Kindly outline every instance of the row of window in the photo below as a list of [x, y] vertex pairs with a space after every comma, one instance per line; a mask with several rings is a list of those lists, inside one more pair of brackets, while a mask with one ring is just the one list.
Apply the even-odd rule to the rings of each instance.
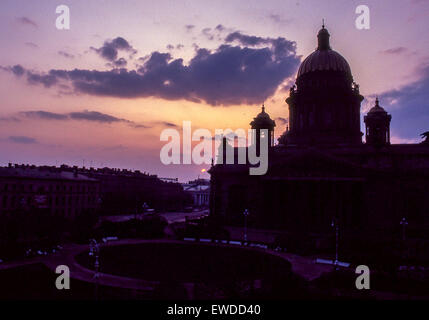
[[3, 191], [17, 191], [26, 192], [24, 191], [31, 192], [55, 192], [53, 191], [62, 192], [95, 192], [97, 188], [96, 186], [78, 185], [58, 185], [60, 184], [54, 185], [45, 185], [39, 186], [41, 185], [25, 184], [7, 184], [7, 183], [3, 185]]
[[[38, 204], [43, 206], [46, 205], [50, 207], [54, 206], [81, 205], [93, 205], [97, 204], [97, 196], [49, 196], [45, 199], [35, 199], [29, 195], [28, 197], [22, 196], [14, 196], [3, 195], [0, 203], [2, 208], [14, 208], [30, 206], [34, 205], [37, 206]], [[46, 202], [45, 204], [42, 202]]]

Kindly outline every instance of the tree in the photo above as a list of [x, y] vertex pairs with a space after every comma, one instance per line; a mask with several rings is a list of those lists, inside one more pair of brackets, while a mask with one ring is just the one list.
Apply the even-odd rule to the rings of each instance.
[[429, 131], [425, 131], [427, 132], [422, 133], [420, 136], [425, 139], [422, 143], [427, 144], [429, 144]]

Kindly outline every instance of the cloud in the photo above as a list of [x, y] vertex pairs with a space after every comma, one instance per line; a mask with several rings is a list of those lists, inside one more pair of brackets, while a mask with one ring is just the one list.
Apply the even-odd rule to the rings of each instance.
[[102, 47], [98, 48], [91, 47], [91, 49], [98, 53], [101, 57], [111, 62], [115, 61], [118, 57], [119, 51], [124, 51], [130, 53], [131, 56], [137, 53], [137, 50], [132, 47], [128, 42], [128, 41], [121, 37], [118, 37], [112, 40], [106, 40], [103, 45]]
[[0, 117], [0, 121], [15, 122], [21, 121], [22, 118], [52, 121], [88, 121], [108, 124], [115, 123], [124, 123], [136, 129], [150, 128], [154, 125], [165, 127], [171, 127], [178, 128], [179, 126], [173, 123], [165, 121], [156, 121], [149, 123], [137, 123], [133, 121], [96, 111], [85, 110], [81, 111], [65, 113], [57, 113], [41, 110], [36, 110], [34, 111], [22, 111], [13, 116], [5, 117]]
[[68, 114], [71, 119], [77, 120], [81, 120], [94, 121], [103, 123], [124, 122], [130, 122], [129, 120], [118, 118], [114, 116], [99, 112], [95, 111], [91, 111], [85, 110], [81, 112], [72, 112]]
[[174, 128], [178, 128], [181, 127], [173, 123], [165, 121], [158, 121], [160, 122], [156, 122], [156, 124], [166, 127]]
[[404, 47], [396, 47], [385, 50], [379, 52], [382, 54], [393, 55], [398, 55], [403, 54], [409, 51], [408, 50], [408, 49]]
[[20, 112], [19, 114], [25, 117], [36, 119], [55, 120], [67, 120], [68, 116], [64, 114], [54, 113], [46, 111], [40, 111], [42, 110], [38, 111], [28, 111]]
[[33, 144], [37, 143], [36, 139], [30, 137], [24, 136], [9, 136], [8, 139], [10, 142], [22, 144]]
[[219, 24], [215, 27], [215, 31], [216, 30], [220, 32], [222, 32], [226, 30], [226, 27], [221, 24]]
[[24, 68], [23, 67], [19, 65], [14, 65], [16, 66], [11, 67], [11, 69], [10, 69], [14, 75], [18, 76], [22, 76], [25, 72]]
[[41, 110], [34, 110], [30, 111], [24, 111], [8, 116], [0, 117], [0, 121], [9, 122], [20, 122], [23, 118], [28, 119], [36, 120], [59, 121], [85, 121], [109, 124], [116, 123], [123, 123], [128, 125], [133, 128], [140, 129], [145, 129], [157, 126], [173, 128], [180, 128], [180, 126], [174, 123], [166, 121], [153, 121], [146, 123], [139, 123], [129, 120], [104, 113], [96, 111], [85, 110], [81, 111], [65, 113], [57, 113]]
[[216, 27], [212, 28], [207, 27], [202, 29], [201, 33], [203, 37], [211, 41], [213, 40], [222, 41], [224, 36], [222, 35], [227, 32], [232, 32], [232, 29], [228, 28], [227, 28], [221, 24], [218, 24]]
[[[40, 74], [32, 72], [33, 71], [26, 71], [27, 75], [27, 79], [28, 83], [36, 85], [37, 84], [41, 84], [45, 87], [48, 88], [56, 84], [57, 84], [58, 80], [56, 76], [52, 74]], [[21, 66], [15, 66], [12, 68], [18, 68], [20, 71], [19, 67]]]
[[74, 59], [75, 56], [74, 55], [61, 50], [57, 52], [59, 53], [58, 54], [66, 58], [70, 59]]
[[188, 32], [190, 32], [194, 30], [195, 26], [196, 25], [187, 24], [189, 25], [185, 25], [185, 30]]
[[225, 40], [226, 42], [230, 42], [237, 41], [244, 45], [249, 46], [257, 46], [266, 44], [270, 43], [273, 39], [267, 38], [261, 38], [263, 37], [245, 35], [238, 31], [230, 33]]
[[274, 120], [277, 122], [281, 124], [281, 125], [285, 125], [289, 123], [289, 119], [282, 117], [278, 117]]
[[0, 121], [5, 122], [18, 122], [22, 121], [18, 118], [14, 116], [2, 116], [1, 118], [0, 116]]
[[127, 61], [123, 58], [120, 58], [118, 59], [113, 62], [113, 66], [116, 67], [121, 68], [126, 66], [127, 65]]
[[280, 85], [286, 80], [294, 75], [300, 63], [300, 57], [296, 53], [296, 43], [283, 38], [264, 38], [246, 35], [239, 32], [235, 32], [228, 35], [225, 40], [228, 44], [222, 44], [215, 50], [198, 48], [189, 63], [185, 65], [182, 59], [173, 59], [170, 53], [153, 52], [144, 60], [144, 64], [137, 70], [115, 69], [103, 71], [79, 69], [69, 70], [51, 70], [46, 73], [37, 74], [27, 70], [26, 73], [28, 82], [32, 84], [39, 84], [48, 87], [62, 83], [66, 83], [72, 86], [75, 93], [123, 98], [154, 97], [169, 100], [177, 100], [182, 99], [197, 102], [203, 102], [215, 106], [221, 105], [256, 104], [261, 103], [274, 94]]
[[394, 134], [403, 139], [414, 139], [420, 135], [421, 133], [429, 130], [429, 64], [425, 64], [419, 71], [420, 79], [415, 82], [398, 89], [385, 92], [380, 95], [380, 103], [392, 116], [392, 121], [391, 126]]
[[26, 26], [30, 26], [34, 28], [38, 28], [38, 24], [34, 21], [27, 17], [17, 17], [16, 20], [19, 23]]
[[65, 113], [55, 113], [47, 111], [40, 110], [36, 111], [24, 111], [19, 113], [18, 115], [23, 117], [35, 119], [50, 120], [82, 120], [106, 123], [121, 122], [132, 123], [132, 121], [116, 117], [108, 114], [96, 111], [82, 110], [84, 111]]
[[201, 32], [203, 35], [204, 36], [209, 40], [213, 40], [214, 39], [214, 35], [211, 32], [211, 28], [203, 28]]

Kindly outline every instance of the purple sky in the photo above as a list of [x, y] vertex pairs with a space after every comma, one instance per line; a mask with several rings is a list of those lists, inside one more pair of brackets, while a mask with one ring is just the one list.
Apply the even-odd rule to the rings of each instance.
[[[362, 105], [362, 112], [367, 111], [376, 95], [380, 95], [381, 104], [392, 116], [392, 136], [395, 143], [418, 142], [420, 133], [429, 130], [429, 21], [429, 1], [419, 0], [391, 1], [387, 0], [361, 1], [328, 0], [324, 1], [146, 1], [116, 0], [104, 1], [2, 0], [0, 4], [0, 37], [2, 44], [0, 59], [0, 91], [2, 98], [0, 114], [0, 166], [10, 162], [44, 164], [71, 164], [131, 168], [185, 180], [197, 177], [204, 166], [165, 166], [160, 163], [159, 152], [163, 144], [159, 139], [161, 129], [180, 128], [182, 121], [191, 120], [194, 128], [221, 129], [247, 128], [263, 102], [277, 123], [276, 136], [284, 132], [288, 111], [284, 100], [288, 94], [287, 88], [294, 80], [300, 61], [315, 49], [317, 33], [323, 17], [331, 34], [331, 46], [348, 60], [355, 79], [367, 99]], [[371, 30], [357, 30], [355, 26], [355, 8], [363, 3], [370, 8]], [[71, 14], [71, 30], [57, 30], [55, 8], [61, 4], [69, 5]], [[208, 178], [207, 172], [200, 175]]]

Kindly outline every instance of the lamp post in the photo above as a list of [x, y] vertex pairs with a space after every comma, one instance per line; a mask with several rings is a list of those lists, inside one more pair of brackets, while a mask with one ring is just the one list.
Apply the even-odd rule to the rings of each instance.
[[336, 270], [338, 270], [338, 261], [339, 243], [339, 226], [338, 221], [336, 217], [334, 217], [331, 223], [331, 228], [332, 226], [335, 230], [335, 256], [334, 265], [336, 266]]
[[99, 269], [100, 265], [99, 260], [99, 256], [100, 248], [99, 244], [95, 239], [91, 239], [90, 242], [90, 248], [89, 255], [94, 257], [94, 266], [95, 272], [94, 276], [95, 282], [95, 287], [94, 292], [95, 296], [95, 300], [98, 300], [98, 287]]
[[144, 214], [149, 207], [149, 206], [145, 201], [143, 205], [142, 204], [143, 214]]
[[404, 216], [400, 222], [401, 227], [402, 225], [402, 240], [405, 241], [406, 239], [406, 227], [408, 226], [408, 222]]
[[248, 209], [245, 209], [243, 213], [244, 217], [244, 242], [247, 242], [247, 218], [249, 214], [249, 213]]
[[335, 270], [339, 270], [339, 267], [346, 267], [346, 268], [350, 267], [350, 263], [339, 261], [339, 219], [336, 217], [334, 217], [331, 223], [331, 227], [333, 227], [335, 231], [335, 258], [334, 260], [330, 260], [318, 258], [316, 259], [315, 263], [327, 264], [335, 266]]

